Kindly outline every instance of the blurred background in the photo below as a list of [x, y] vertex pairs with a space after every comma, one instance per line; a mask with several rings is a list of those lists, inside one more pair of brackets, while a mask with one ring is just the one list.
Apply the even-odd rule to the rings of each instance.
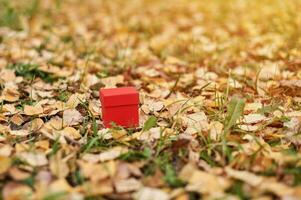
[[[218, 72], [227, 71], [227, 67], [236, 66], [242, 63], [252, 66], [254, 61], [274, 60], [280, 59], [286, 62], [298, 60], [301, 43], [301, 0], [295, 0], [200, 0], [87, 0], [83, 1], [77, 0], [0, 0], [0, 26], [27, 33], [32, 36], [39, 35], [51, 43], [43, 46], [52, 45], [57, 42], [56, 39], [65, 43], [65, 48], [72, 47], [78, 57], [85, 57], [89, 55], [89, 59], [105, 64], [113, 58], [117, 62], [130, 54], [134, 56], [128, 61], [132, 65], [138, 65], [149, 61], [154, 56], [162, 60], [169, 56], [173, 56], [193, 64], [194, 63], [208, 66]], [[53, 35], [59, 37], [53, 40]], [[57, 44], [56, 48], [61, 45]]]

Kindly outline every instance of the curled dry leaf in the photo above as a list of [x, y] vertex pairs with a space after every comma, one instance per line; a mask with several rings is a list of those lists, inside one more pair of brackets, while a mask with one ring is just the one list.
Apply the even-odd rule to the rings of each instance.
[[22, 116], [23, 115], [17, 114], [15, 114], [15, 116], [14, 114], [12, 118], [11, 116], [11, 121], [15, 124], [19, 126], [24, 122], [24, 120]]
[[72, 68], [63, 68], [63, 69], [59, 67], [47, 64], [48, 65], [41, 65], [39, 69], [45, 72], [52, 73], [50, 74], [55, 74], [56, 76], [63, 77], [69, 76], [71, 75], [73, 71]]
[[60, 152], [50, 158], [49, 165], [51, 171], [56, 177], [61, 178], [65, 178], [69, 173], [69, 168], [67, 162], [62, 159], [62, 153]]
[[0, 156], [9, 157], [11, 154], [13, 150], [13, 149], [14, 148], [9, 145], [4, 145], [0, 147]]
[[247, 111], [251, 111], [256, 112], [257, 110], [262, 108], [263, 107], [262, 103], [257, 102], [255, 103], [247, 103], [244, 110]]
[[41, 105], [38, 104], [34, 106], [26, 105], [24, 107], [24, 114], [30, 116], [38, 115], [43, 113], [43, 109]]
[[85, 182], [85, 184], [83, 186], [83, 190], [90, 195], [103, 195], [110, 194], [114, 191], [113, 182], [109, 179], [107, 179], [102, 181], [96, 182]]
[[69, 126], [71, 126], [79, 124], [83, 119], [83, 118], [80, 112], [75, 109], [68, 109], [63, 112], [63, 117], [64, 125]]
[[15, 167], [11, 167], [9, 170], [9, 174], [12, 179], [13, 177], [13, 180], [17, 181], [21, 181], [26, 179], [30, 177], [31, 176], [30, 172], [27, 172], [19, 169]]
[[149, 111], [154, 112], [160, 111], [164, 106], [164, 103], [160, 101], [147, 101], [145, 104], [147, 107]]
[[[258, 185], [258, 187], [260, 190], [270, 192], [280, 197], [283, 197], [292, 196], [294, 191], [293, 190], [293, 189], [282, 183], [276, 181], [272, 179], [266, 179], [262, 184]], [[300, 198], [300, 195], [299, 197], [296, 198]]]
[[142, 188], [135, 193], [134, 192], [133, 198], [136, 200], [152, 200], [156, 199], [165, 200], [169, 200], [170, 198], [170, 196], [164, 191], [159, 189], [147, 187], [142, 187]]
[[118, 157], [122, 154], [126, 153], [128, 150], [127, 148], [118, 146], [116, 147], [114, 147], [106, 151], [99, 154], [85, 154], [82, 159], [86, 161], [94, 163], [98, 162], [102, 162], [116, 159]]
[[76, 93], [77, 94], [73, 94], [71, 95], [66, 103], [66, 107], [70, 109], [72, 109], [76, 108], [79, 104], [80, 102], [84, 102], [85, 100], [85, 96], [84, 94], [80, 94]]
[[12, 162], [11, 163], [11, 158], [5, 156], [1, 156], [0, 154], [0, 175], [8, 171], [11, 166]]
[[50, 144], [48, 140], [41, 140], [37, 142], [36, 141], [35, 145], [37, 148], [41, 148], [41, 149], [46, 151], [50, 149], [49, 148]]
[[[114, 177], [114, 176], [116, 172], [116, 162], [112, 161], [106, 163], [96, 164], [88, 162], [80, 161], [78, 161], [81, 171], [84, 177], [90, 179], [92, 183], [93, 182], [98, 182], [102, 180], [106, 179], [109, 177]], [[96, 172], [98, 173], [95, 173]]]
[[243, 123], [248, 124], [255, 124], [260, 122], [263, 121], [267, 120], [267, 117], [263, 116], [265, 115], [257, 114], [248, 114], [250, 115], [245, 115], [243, 119]]
[[30, 133], [30, 131], [28, 130], [11, 130], [10, 133], [11, 135], [16, 136], [24, 137], [29, 135]]
[[262, 80], [267, 80], [272, 79], [276, 76], [280, 75], [281, 71], [280, 73], [280, 68], [278, 64], [274, 63], [271, 63], [269, 62], [265, 64], [262, 68], [259, 74], [259, 78]]
[[5, 88], [2, 93], [1, 98], [3, 100], [10, 102], [14, 102], [18, 101], [20, 97], [20, 93], [15, 89], [11, 88]]
[[101, 115], [101, 108], [100, 101], [98, 100], [91, 100], [93, 101], [89, 101], [89, 109], [94, 116]]
[[40, 118], [35, 118], [35, 119], [27, 123], [23, 126], [23, 128], [31, 132], [35, 132], [41, 129], [44, 124], [44, 121]]
[[36, 152], [37, 153], [29, 152], [23, 152], [18, 155], [18, 157], [22, 160], [23, 160], [30, 165], [34, 167], [38, 167], [43, 166], [49, 163], [48, 162], [48, 161], [45, 154]]
[[199, 113], [190, 114], [186, 116], [183, 116], [182, 118], [185, 126], [187, 126], [187, 128], [185, 131], [185, 133], [190, 134], [192, 134], [206, 130], [210, 129], [209, 128], [208, 120], [207, 117], [204, 112], [197, 112]]
[[187, 115], [183, 120], [184, 120], [185, 125], [189, 126], [193, 126], [197, 123], [203, 121], [207, 122], [207, 117], [205, 113], [203, 112], [198, 112], [200, 113], [195, 113]]
[[150, 130], [142, 132], [143, 133], [139, 133], [138, 139], [144, 141], [153, 141], [159, 139], [161, 136], [161, 128], [159, 127], [154, 127], [156, 128], [151, 128]]
[[255, 125], [238, 125], [239, 128], [244, 131], [253, 132], [257, 131], [261, 128], [259, 126]]
[[63, 129], [64, 130], [59, 131], [59, 133], [69, 138], [73, 139], [77, 139], [81, 138], [81, 136], [79, 132], [79, 131], [72, 127], [67, 127]]
[[179, 177], [183, 180], [188, 182], [188, 184], [185, 188], [189, 191], [194, 191], [204, 195], [209, 195], [209, 197], [214, 198], [219, 198], [224, 196], [224, 193], [226, 189], [230, 187], [230, 181], [223, 177], [221, 177], [211, 174], [210, 173], [201, 171], [195, 168], [196, 167], [190, 164], [187, 164], [181, 171]]
[[72, 188], [66, 180], [66, 179], [61, 178], [59, 179], [58, 179], [52, 182], [49, 186], [49, 193], [52, 194], [63, 193], [67, 193], [72, 191]]
[[128, 179], [124, 179], [118, 180], [115, 181], [115, 188], [117, 192], [117, 193], [121, 193], [128, 192], [136, 191], [142, 187], [142, 183], [136, 179], [132, 178]]
[[33, 191], [32, 190], [29, 186], [19, 183], [13, 182], [8, 182], [3, 188], [2, 194], [4, 199], [12, 200], [17, 199], [15, 200], [21, 199], [25, 199], [23, 198], [27, 196], [31, 196], [33, 195]]
[[109, 77], [101, 79], [101, 81], [105, 86], [107, 88], [112, 88], [116, 87], [117, 84], [122, 84], [124, 81], [124, 77], [121, 75], [117, 75], [119, 76]]
[[0, 121], [5, 122], [9, 121], [8, 120], [8, 118], [1, 114], [0, 115]]
[[231, 177], [245, 182], [249, 184], [254, 187], [255, 187], [263, 182], [263, 177], [261, 177], [246, 171], [240, 171], [234, 170], [228, 167], [225, 170], [227, 174], [227, 175]]
[[4, 115], [10, 115], [14, 114], [18, 112], [13, 104], [6, 104], [4, 105], [3, 106], [1, 112], [3, 112]]
[[214, 121], [210, 123], [210, 138], [214, 141], [215, 141], [219, 140], [223, 131], [224, 125], [221, 123], [217, 121]]
[[88, 89], [89, 87], [94, 85], [100, 81], [98, 77], [95, 75], [87, 74], [84, 79], [84, 84]]
[[0, 72], [0, 81], [1, 83], [5, 83], [15, 81], [16, 77], [14, 71], [12, 70], [7, 69], [3, 68], [2, 68]]
[[97, 135], [101, 137], [103, 139], [107, 140], [113, 138], [112, 133], [111, 134], [110, 129], [109, 129], [105, 128], [107, 129], [102, 129], [97, 132]]

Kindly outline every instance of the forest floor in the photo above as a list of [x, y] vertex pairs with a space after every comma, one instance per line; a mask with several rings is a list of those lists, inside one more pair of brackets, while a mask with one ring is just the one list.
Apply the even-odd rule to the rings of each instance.
[[[83, 1], [75, 0], [25, 0], [21, 2], [14, 0], [0, 0], [0, 183], [1, 199], [18, 200], [36, 199], [51, 200], [67, 199], [72, 200], [125, 199], [149, 200], [246, 199], [269, 200], [275, 199], [296, 200], [301, 198], [301, 0], [222, 0], [87, 0]], [[107, 129], [103, 126], [99, 96], [99, 88], [135, 86], [140, 94], [140, 124], [138, 128], [127, 129], [120, 127]]]

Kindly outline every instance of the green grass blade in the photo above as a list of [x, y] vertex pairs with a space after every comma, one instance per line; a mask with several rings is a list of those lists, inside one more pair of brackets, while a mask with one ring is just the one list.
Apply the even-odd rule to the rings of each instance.
[[243, 113], [245, 105], [245, 100], [241, 99], [232, 99], [229, 104], [228, 107], [228, 108], [225, 126], [225, 131], [228, 132], [236, 123], [236, 122]]
[[145, 123], [143, 129], [143, 131], [147, 131], [153, 127], [155, 127], [157, 123], [157, 118], [154, 116], [150, 116], [152, 117], [149, 117], [147, 121]]

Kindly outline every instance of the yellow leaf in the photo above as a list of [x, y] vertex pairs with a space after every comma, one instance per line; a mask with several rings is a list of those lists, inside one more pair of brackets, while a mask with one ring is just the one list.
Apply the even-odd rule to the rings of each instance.
[[8, 157], [4, 156], [0, 156], [0, 174], [3, 174], [4, 173], [10, 168], [11, 164], [11, 159]]
[[39, 105], [35, 106], [25, 105], [24, 107], [24, 111], [25, 115], [33, 116], [34, 115], [38, 115], [43, 113], [43, 108]]

